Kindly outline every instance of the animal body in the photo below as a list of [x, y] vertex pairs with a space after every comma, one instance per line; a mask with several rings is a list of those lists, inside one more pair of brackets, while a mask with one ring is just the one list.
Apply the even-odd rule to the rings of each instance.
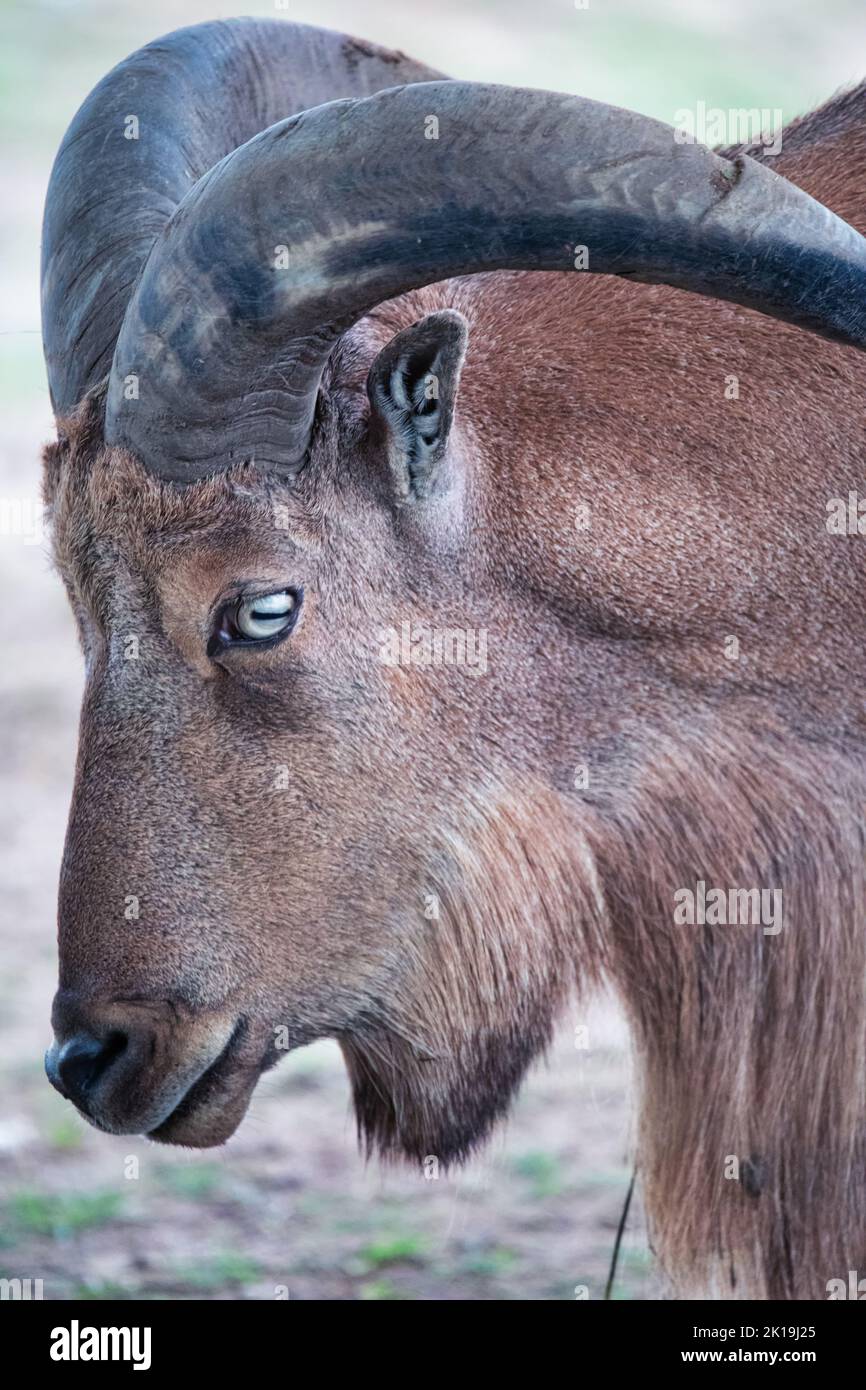
[[[345, 1054], [362, 1140], [383, 1156], [458, 1162], [489, 1134], [572, 994], [605, 980], [620, 997], [633, 1033], [640, 1087], [639, 1171], [657, 1255], [675, 1283], [735, 1296], [816, 1297], [866, 1259], [866, 1010], [863, 540], [856, 522], [866, 446], [866, 90], [845, 94], [787, 129], [773, 167], [756, 152], [709, 153], [649, 119], [565, 95], [453, 82], [398, 53], [299, 25], [234, 20], [177, 32], [122, 62], [87, 99], [62, 143], [49, 188], [43, 248], [44, 340], [59, 435], [44, 456], [55, 556], [78, 621], [86, 665], [79, 757], [59, 894], [60, 975], [48, 1076], [101, 1129], [199, 1147], [223, 1142], [239, 1124], [260, 1074], [288, 1048], [334, 1036]], [[780, 892], [781, 918], [684, 920], [679, 908], [697, 886], [752, 904]], [[827, 525], [839, 498], [854, 528]]]

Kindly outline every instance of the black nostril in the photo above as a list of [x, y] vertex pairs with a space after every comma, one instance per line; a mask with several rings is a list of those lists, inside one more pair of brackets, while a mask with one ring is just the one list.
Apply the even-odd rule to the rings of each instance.
[[56, 1062], [56, 1070], [62, 1090], [79, 1108], [86, 1109], [86, 1097], [119, 1055], [126, 1049], [128, 1041], [126, 1034], [115, 1030], [105, 1038], [98, 1039], [87, 1033], [78, 1033], [62, 1047]]

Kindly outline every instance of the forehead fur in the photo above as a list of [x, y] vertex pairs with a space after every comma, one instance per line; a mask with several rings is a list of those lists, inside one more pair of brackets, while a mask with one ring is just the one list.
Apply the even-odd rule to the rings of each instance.
[[271, 535], [278, 526], [282, 532], [309, 534], [317, 523], [298, 486], [262, 473], [251, 464], [241, 464], [217, 476], [185, 486], [164, 482], [150, 474], [133, 456], [121, 450], [102, 445], [99, 398], [89, 398], [71, 418], [59, 423], [59, 441], [44, 449], [43, 498], [51, 521], [55, 562], [66, 580], [82, 583], [104, 562], [111, 563], [121, 556], [134, 569], [146, 569], [158, 554], [198, 540], [218, 540], [223, 534], [235, 541], [243, 534]]
[[253, 464], [240, 464], [212, 478], [186, 486], [159, 481], [125, 451], [106, 447], [102, 441], [106, 383], [93, 390], [72, 415], [58, 420], [58, 442], [47, 445], [43, 455], [43, 497], [52, 526], [55, 563], [66, 578], [89, 571], [101, 555], [109, 559], [122, 555], [134, 567], [143, 568], [159, 550], [226, 532], [236, 539], [243, 532], [269, 535], [276, 527], [303, 540], [321, 537], [327, 512], [323, 501], [341, 482], [339, 438], [345, 447], [356, 442], [363, 430], [367, 409], [365, 383], [371, 361], [392, 335], [428, 313], [454, 302], [468, 315], [471, 303], [448, 282], [408, 294], [381, 306], [346, 333], [335, 348], [323, 375], [314, 449], [316, 463], [291, 480], [257, 470]]

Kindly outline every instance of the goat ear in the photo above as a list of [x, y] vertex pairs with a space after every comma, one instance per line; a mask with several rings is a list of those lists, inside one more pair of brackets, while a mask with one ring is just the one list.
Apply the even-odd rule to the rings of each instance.
[[369, 371], [367, 387], [374, 417], [385, 430], [389, 457], [402, 500], [420, 500], [442, 489], [445, 485], [441, 463], [446, 451], [453, 418], [459, 379], [468, 341], [468, 323], [462, 314], [452, 310], [434, 312], [398, 334], [382, 349]]

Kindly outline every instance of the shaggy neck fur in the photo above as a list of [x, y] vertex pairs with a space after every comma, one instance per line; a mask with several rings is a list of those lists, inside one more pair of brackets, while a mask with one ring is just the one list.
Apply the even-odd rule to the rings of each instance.
[[[628, 804], [605, 816], [540, 786], [520, 785], [476, 808], [470, 830], [450, 844], [450, 875], [436, 890], [440, 912], [416, 951], [416, 968], [382, 1020], [344, 1044], [362, 1134], [370, 1147], [389, 1155], [464, 1157], [505, 1110], [530, 1061], [544, 1049], [568, 995], [604, 978], [616, 988], [631, 1023], [639, 1076], [639, 1168], [654, 1251], [678, 1291], [727, 1297], [825, 1298], [828, 1281], [866, 1263], [866, 1207], [862, 1177], [866, 1160], [866, 964], [864, 846], [860, 786], [847, 761], [824, 749], [720, 724], [658, 744], [634, 774]], [[709, 888], [780, 888], [784, 910], [778, 934], [766, 934], [760, 924], [676, 924], [674, 895], [702, 878]]]

